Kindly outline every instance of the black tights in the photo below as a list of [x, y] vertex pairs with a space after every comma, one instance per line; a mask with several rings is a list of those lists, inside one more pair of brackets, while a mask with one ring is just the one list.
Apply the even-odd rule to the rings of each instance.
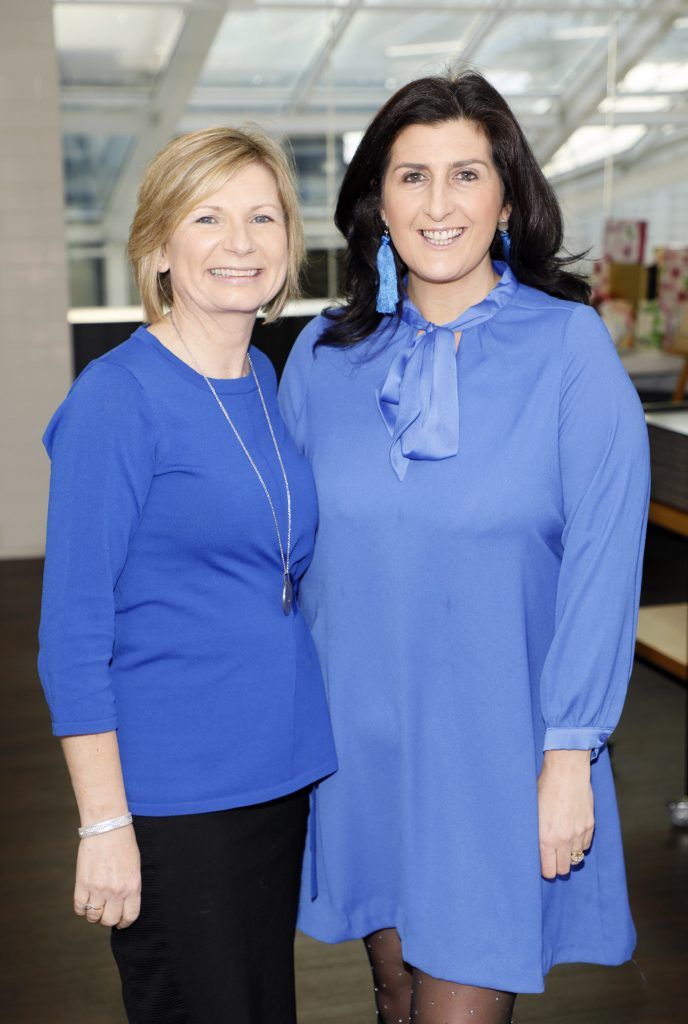
[[400, 939], [396, 929], [389, 928], [371, 934], [364, 940], [373, 973], [377, 1010], [381, 1024], [511, 1024], [515, 993], [460, 984], [437, 979], [409, 965], [403, 959]]

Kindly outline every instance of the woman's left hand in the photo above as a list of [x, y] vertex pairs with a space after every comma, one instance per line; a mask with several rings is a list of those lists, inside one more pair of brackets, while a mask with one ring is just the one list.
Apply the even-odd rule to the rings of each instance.
[[538, 779], [539, 843], [542, 875], [549, 879], [570, 873], [572, 853], [588, 850], [591, 843], [594, 830], [594, 802], [590, 778], [590, 751], [568, 750], [550, 750], [545, 752], [543, 766]]

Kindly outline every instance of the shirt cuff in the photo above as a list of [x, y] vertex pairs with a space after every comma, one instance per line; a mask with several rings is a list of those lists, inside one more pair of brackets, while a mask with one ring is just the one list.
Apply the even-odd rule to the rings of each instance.
[[59, 737], [74, 735], [84, 735], [115, 731], [117, 728], [117, 718], [112, 716], [101, 720], [78, 721], [52, 721], [52, 732], [54, 736]]
[[612, 728], [568, 728], [557, 727], [546, 729], [543, 745], [543, 751], [555, 749], [582, 750], [591, 749], [591, 761], [596, 760], [612, 732]]

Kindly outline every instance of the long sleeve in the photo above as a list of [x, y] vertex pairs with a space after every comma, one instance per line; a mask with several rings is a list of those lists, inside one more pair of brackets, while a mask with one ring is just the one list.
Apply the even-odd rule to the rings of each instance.
[[43, 440], [52, 464], [40, 634], [39, 673], [48, 702], [55, 735], [95, 733], [116, 728], [117, 716], [109, 675], [114, 639], [116, 585], [125, 563], [130, 539], [136, 529], [153, 476], [155, 461], [155, 434], [146, 397], [137, 379], [126, 369], [111, 362], [96, 361], [85, 370], [51, 420]]
[[639, 399], [616, 354], [608, 334], [596, 312], [582, 305], [571, 314], [564, 345], [559, 424], [559, 446], [564, 525], [562, 540], [563, 552], [557, 589], [554, 637], [547, 655], [541, 679], [541, 705], [546, 727], [543, 749], [591, 749], [595, 758], [619, 720], [632, 667], [649, 492], [649, 461], [647, 433]]
[[313, 345], [326, 324], [325, 318], [321, 316], [309, 322], [299, 335], [293, 346], [285, 366], [280, 382], [278, 397], [280, 412], [287, 428], [298, 450], [304, 454], [306, 433], [305, 410], [308, 387], [314, 360]]

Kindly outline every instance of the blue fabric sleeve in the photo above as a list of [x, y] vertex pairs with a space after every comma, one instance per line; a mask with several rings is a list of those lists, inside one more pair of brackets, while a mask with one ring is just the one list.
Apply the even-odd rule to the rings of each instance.
[[623, 368], [604, 325], [593, 309], [581, 305], [570, 316], [564, 347], [559, 424], [559, 445], [564, 525], [562, 538], [563, 552], [558, 582], [554, 634], [541, 677], [541, 705], [546, 727], [543, 749], [591, 749], [593, 758], [600, 752], [619, 720], [632, 667], [649, 493], [649, 456], [647, 432], [639, 397]]
[[313, 347], [319, 335], [324, 329], [327, 323], [325, 317], [319, 316], [307, 324], [300, 333], [293, 346], [285, 366], [280, 382], [278, 397], [280, 411], [285, 424], [299, 452], [304, 454], [306, 439], [306, 425], [305, 410], [308, 387], [315, 357]]
[[152, 419], [143, 388], [129, 371], [111, 362], [96, 361], [87, 367], [53, 417], [42, 439], [52, 463], [40, 634], [39, 673], [50, 709], [54, 735], [86, 734], [116, 729], [117, 717], [109, 676], [114, 640], [115, 599], [114, 590], [125, 563], [129, 543], [138, 523], [155, 468], [155, 438]]

